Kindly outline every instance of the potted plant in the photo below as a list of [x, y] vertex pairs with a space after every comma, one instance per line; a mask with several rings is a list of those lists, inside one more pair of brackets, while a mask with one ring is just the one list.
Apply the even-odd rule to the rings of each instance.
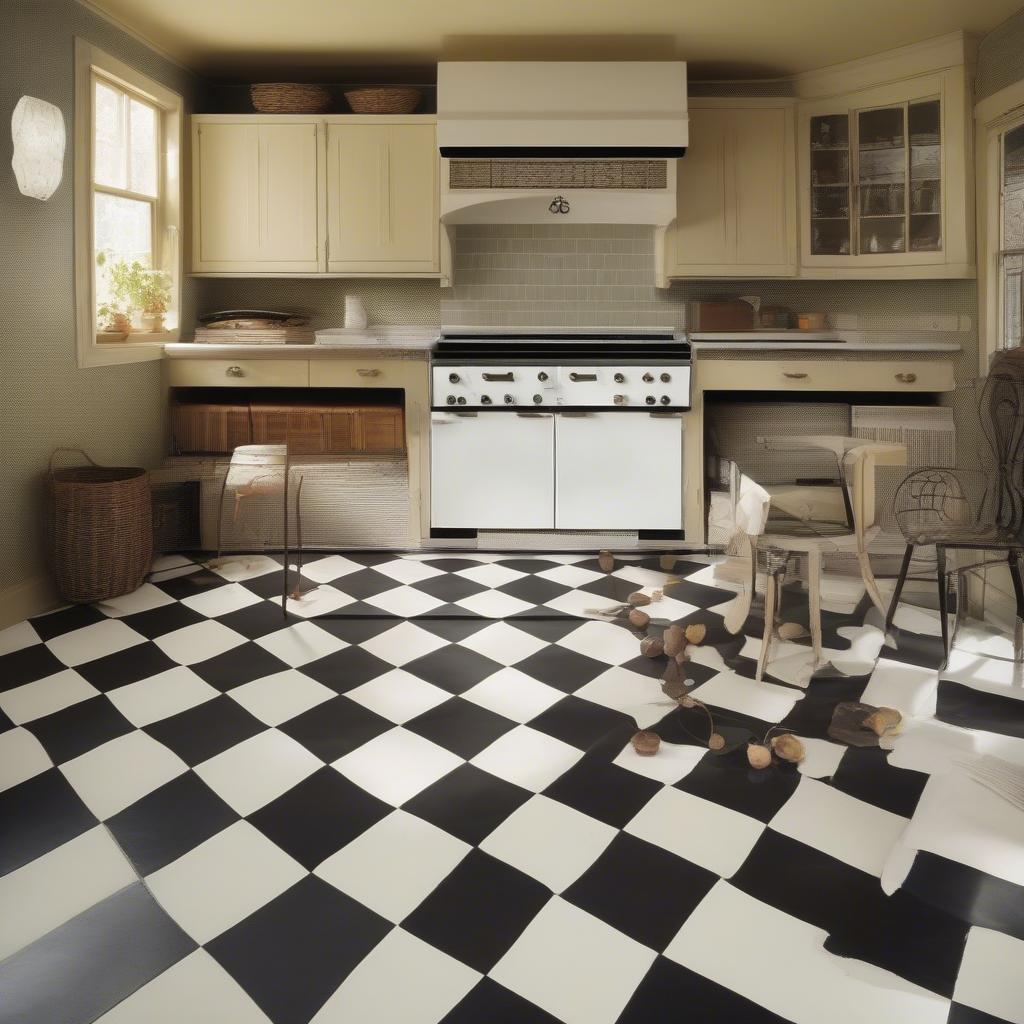
[[140, 267], [135, 277], [133, 297], [141, 310], [143, 324], [151, 332], [163, 332], [165, 328], [164, 317], [169, 305], [171, 280], [169, 275], [161, 271], [146, 269], [137, 264], [132, 265]]
[[[122, 259], [110, 264], [108, 271], [109, 300], [98, 307], [97, 312], [101, 333], [108, 335], [107, 340], [124, 340], [132, 329], [131, 319], [132, 309], [130, 302], [130, 278], [128, 265]], [[102, 271], [107, 265], [109, 254], [105, 251], [100, 251], [96, 257], [97, 268]]]

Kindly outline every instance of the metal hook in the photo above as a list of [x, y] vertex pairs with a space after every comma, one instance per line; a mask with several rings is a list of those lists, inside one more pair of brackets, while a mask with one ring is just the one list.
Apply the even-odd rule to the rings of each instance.
[[549, 206], [549, 212], [553, 214], [568, 214], [570, 211], [570, 203], [561, 195], [555, 197]]

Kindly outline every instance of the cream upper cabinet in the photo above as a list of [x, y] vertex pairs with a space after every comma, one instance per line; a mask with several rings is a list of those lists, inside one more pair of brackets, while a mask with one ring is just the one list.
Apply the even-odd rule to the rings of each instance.
[[394, 118], [375, 119], [376, 123], [361, 123], [350, 119], [327, 120], [327, 175], [328, 271], [333, 273], [356, 272], [435, 272], [439, 271], [438, 161], [434, 123], [412, 122]]
[[323, 232], [319, 214], [318, 185], [320, 174], [320, 125], [315, 121], [253, 118], [247, 115], [234, 120], [193, 118], [193, 273], [312, 273], [322, 268]]
[[677, 173], [677, 217], [666, 246], [668, 277], [786, 277], [797, 273], [797, 251], [794, 118], [791, 101], [710, 99], [696, 98], [690, 102], [690, 143], [686, 155], [679, 161]]
[[840, 96], [801, 103], [799, 117], [801, 241], [801, 277], [841, 278], [969, 277], [974, 275], [973, 209], [968, 92], [965, 67], [959, 66]]

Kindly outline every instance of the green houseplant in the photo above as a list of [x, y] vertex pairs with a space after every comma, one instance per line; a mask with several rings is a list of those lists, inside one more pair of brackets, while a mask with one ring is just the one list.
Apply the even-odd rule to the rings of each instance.
[[101, 252], [97, 256], [97, 268], [107, 267], [110, 300], [99, 307], [97, 311], [99, 317], [106, 325], [108, 331], [126, 334], [131, 331], [131, 315], [137, 311], [141, 313], [143, 322], [152, 333], [165, 330], [164, 317], [169, 305], [171, 280], [169, 275], [161, 271], [151, 269], [138, 260], [129, 261], [122, 259], [108, 262], [109, 253]]

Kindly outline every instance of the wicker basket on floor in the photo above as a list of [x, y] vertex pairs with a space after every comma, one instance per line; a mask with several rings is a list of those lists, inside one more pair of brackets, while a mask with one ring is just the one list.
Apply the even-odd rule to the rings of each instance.
[[[61, 594], [70, 603], [85, 603], [104, 600], [130, 593], [142, 585], [150, 569], [152, 557], [152, 507], [148, 472], [140, 468], [99, 466], [84, 452], [78, 449], [58, 449], [51, 455], [49, 474], [48, 542], [51, 567]], [[56, 469], [53, 464], [57, 454], [75, 452], [85, 457], [89, 465]]]

